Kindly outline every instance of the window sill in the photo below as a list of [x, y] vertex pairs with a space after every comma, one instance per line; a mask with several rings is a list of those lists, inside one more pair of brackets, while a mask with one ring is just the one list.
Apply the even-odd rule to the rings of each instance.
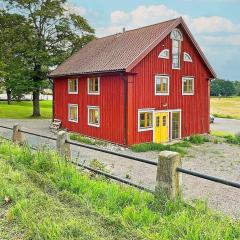
[[99, 128], [100, 126], [100, 125], [88, 123], [88, 126], [95, 127]]
[[155, 93], [155, 96], [169, 96], [169, 93]]
[[139, 132], [152, 131], [153, 129], [153, 127], [150, 128], [138, 129], [138, 133]]
[[78, 92], [68, 92], [68, 94], [74, 95], [78, 94]]
[[194, 96], [194, 93], [182, 93], [183, 96]]
[[69, 122], [78, 123], [78, 121], [68, 119]]
[[94, 93], [88, 92], [88, 95], [100, 95], [100, 93], [98, 92]]

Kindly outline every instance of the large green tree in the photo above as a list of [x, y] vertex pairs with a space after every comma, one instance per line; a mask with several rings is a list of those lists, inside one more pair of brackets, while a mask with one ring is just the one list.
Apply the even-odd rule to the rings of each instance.
[[6, 89], [8, 98], [8, 103], [10, 104], [12, 94], [15, 98], [18, 98], [30, 88], [27, 78], [29, 77], [28, 65], [24, 58], [21, 50], [26, 48], [28, 44], [27, 45], [26, 39], [30, 36], [29, 29], [27, 23], [23, 17], [17, 14], [10, 14], [3, 10], [0, 10], [0, 77]]
[[94, 30], [88, 23], [86, 19], [79, 15], [69, 12], [66, 8], [67, 0], [3, 0], [6, 4], [9, 13], [16, 13], [25, 19], [29, 34], [25, 41], [28, 44], [20, 50], [28, 66], [28, 74], [31, 81], [29, 85], [32, 89], [33, 97], [33, 116], [36, 117], [40, 116], [39, 98], [40, 92], [46, 82], [49, 69], [61, 63], [65, 59], [94, 38]]
[[216, 79], [211, 82], [211, 96], [231, 96], [236, 94], [236, 90], [233, 81], [229, 81], [221, 79]]

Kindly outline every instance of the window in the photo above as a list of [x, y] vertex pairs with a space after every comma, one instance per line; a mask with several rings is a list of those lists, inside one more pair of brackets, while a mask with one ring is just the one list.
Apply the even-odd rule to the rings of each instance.
[[76, 104], [69, 104], [68, 107], [68, 120], [71, 122], [76, 122], [77, 124], [78, 120], [78, 105]]
[[78, 94], [78, 79], [68, 79], [68, 93], [71, 94]]
[[92, 107], [88, 107], [88, 125], [98, 127], [100, 126], [100, 111], [99, 107], [94, 107], [90, 106]]
[[179, 139], [180, 139], [180, 112], [172, 112], [172, 140]]
[[155, 95], [169, 95], [169, 76], [165, 75], [156, 75], [155, 78]]
[[162, 124], [163, 126], [167, 126], [167, 117], [165, 116], [164, 115], [162, 121], [164, 122]]
[[141, 110], [143, 111], [139, 111], [139, 131], [141, 131], [152, 130], [153, 126], [153, 111], [149, 110]]
[[158, 57], [160, 58], [169, 59], [169, 49], [165, 49], [161, 51]]
[[93, 78], [88, 78], [88, 94], [93, 95], [99, 95], [100, 93], [100, 78], [98, 77], [91, 77]]
[[192, 62], [192, 58], [191, 58], [190, 54], [189, 54], [185, 52], [184, 53], [184, 61], [188, 62]]
[[181, 41], [183, 40], [181, 32], [177, 29], [174, 29], [171, 33], [170, 38], [171, 36], [172, 42], [172, 68], [175, 69], [180, 69], [180, 63], [181, 47]]
[[194, 78], [192, 77], [183, 77], [182, 80], [182, 95], [194, 95]]

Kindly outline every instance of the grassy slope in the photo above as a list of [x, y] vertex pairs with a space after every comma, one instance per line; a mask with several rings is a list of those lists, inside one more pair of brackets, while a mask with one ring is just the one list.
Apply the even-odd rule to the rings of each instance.
[[211, 113], [215, 115], [217, 117], [227, 118], [231, 118], [240, 119], [240, 97], [232, 97], [230, 98], [211, 98]]
[[[79, 171], [69, 164], [60, 159], [53, 153], [46, 151], [31, 152], [30, 149], [17, 147], [1, 140], [0, 147], [0, 210], [4, 209], [3, 219], [0, 223], [0, 239], [11, 239], [22, 236], [33, 239], [160, 239], [240, 239], [240, 223], [212, 213], [202, 204], [198, 204], [194, 207], [190, 207], [180, 200], [175, 202], [168, 201], [164, 203], [149, 193], [141, 192], [135, 189], [117, 184]], [[3, 203], [6, 196], [11, 199], [11, 203]]]
[[[16, 119], [31, 118], [32, 110], [32, 103], [31, 101], [17, 102], [12, 102], [12, 104], [10, 105], [6, 104], [8, 103], [4, 101], [0, 101], [0, 118], [9, 118]], [[47, 119], [52, 117], [52, 101], [40, 101], [40, 105], [42, 117], [41, 118]]]

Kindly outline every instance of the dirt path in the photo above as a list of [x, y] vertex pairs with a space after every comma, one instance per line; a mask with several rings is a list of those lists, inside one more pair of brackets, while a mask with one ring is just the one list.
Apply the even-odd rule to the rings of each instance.
[[[187, 154], [183, 159], [183, 167], [192, 170], [229, 180], [240, 182], [240, 147], [236, 145], [232, 145], [224, 143], [220, 143], [216, 144], [212, 143], [206, 143], [201, 145], [189, 148]], [[212, 208], [234, 216], [240, 219], [240, 190], [198, 178], [186, 175], [183, 175], [183, 188], [184, 198], [188, 200], [197, 199], [201, 199], [206, 200]], [[88, 149], [72, 146], [73, 157], [78, 159], [78, 161], [88, 163], [92, 160], [95, 159], [105, 163], [107, 168], [114, 174], [123, 177], [128, 177], [130, 180], [148, 187], [154, 189], [156, 174], [156, 167], [119, 157], [95, 151], [90, 151]], [[24, 129], [30, 130], [41, 134], [55, 136], [49, 132], [48, 126], [49, 122], [45, 120], [22, 120], [21, 123]], [[112, 145], [107, 147], [114, 151], [118, 151], [124, 153], [150, 159], [157, 161], [158, 156], [158, 152], [134, 153], [127, 149]], [[41, 144], [49, 146], [51, 148], [55, 148], [55, 142], [46, 140], [31, 136], [26, 135], [27, 141], [33, 145], [37, 145]], [[0, 120], [0, 125], [12, 126], [15, 121], [13, 120]], [[11, 133], [8, 131], [0, 128], [0, 134], [10, 137]]]

